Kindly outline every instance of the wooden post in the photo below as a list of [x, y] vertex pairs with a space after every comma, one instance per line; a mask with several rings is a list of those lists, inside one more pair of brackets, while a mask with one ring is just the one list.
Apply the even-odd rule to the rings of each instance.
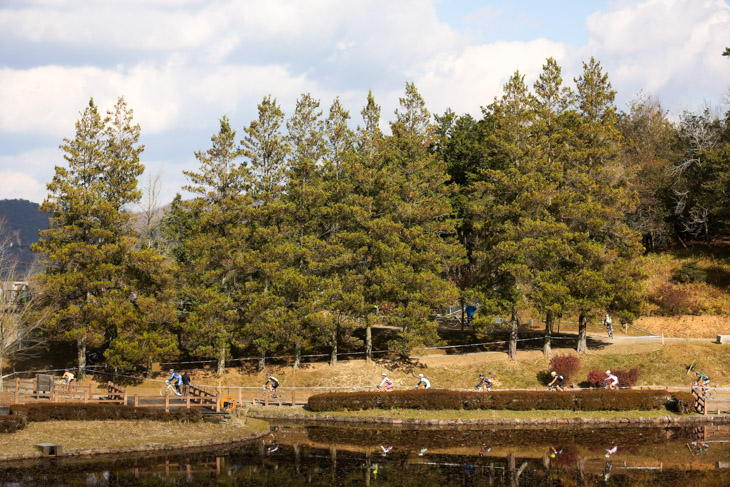
[[127, 401], [128, 397], [126, 389], [125, 389], [123, 393], [123, 401], [122, 405], [127, 405]]
[[138, 407], [139, 403], [138, 401], [139, 397], [138, 394], [135, 394], [134, 397], [134, 407]]
[[19, 404], [20, 384], [20, 380], [17, 376], [16, 378], [15, 385], [15, 403], [16, 405]]
[[295, 400], [295, 392], [296, 391], [292, 390], [292, 398], [291, 403], [292, 407], [294, 407], [296, 403]]
[[242, 395], [242, 390], [240, 387], [238, 390], [238, 399], [237, 403], [242, 405], [243, 404]]
[[267, 391], [265, 392], [264, 401], [264, 406], [269, 406], [269, 392]]
[[84, 403], [88, 403], [90, 392], [90, 390], [84, 390]]
[[220, 412], [220, 392], [217, 392], [215, 398], [215, 412], [218, 413]]
[[188, 392], [186, 395], [186, 409], [190, 409], [190, 395]]
[[169, 414], [169, 394], [165, 394], [165, 412], [168, 412]]

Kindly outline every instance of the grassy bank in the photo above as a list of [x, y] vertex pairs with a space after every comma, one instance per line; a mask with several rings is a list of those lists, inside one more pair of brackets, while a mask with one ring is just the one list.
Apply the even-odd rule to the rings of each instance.
[[190, 441], [239, 437], [246, 437], [266, 430], [268, 426], [267, 422], [251, 418], [246, 421], [234, 419], [224, 424], [204, 422], [187, 424], [155, 421], [60, 421], [32, 422], [24, 429], [11, 434], [0, 434], [0, 456], [36, 453], [34, 445], [41, 443], [53, 443], [62, 446], [64, 451], [106, 448], [114, 448], [171, 444], [180, 444]]

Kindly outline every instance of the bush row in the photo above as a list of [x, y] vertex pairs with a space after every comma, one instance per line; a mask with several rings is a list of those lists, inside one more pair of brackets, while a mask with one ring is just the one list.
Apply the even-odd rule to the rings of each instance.
[[607, 410], [616, 411], [663, 409], [670, 400], [670, 395], [663, 391], [643, 391], [625, 390], [615, 391], [601, 390], [560, 392], [548, 391], [508, 391], [482, 392], [439, 390], [411, 390], [386, 393], [373, 392], [331, 393], [316, 395], [309, 398], [308, 407], [314, 411], [332, 411], [372, 409], [376, 408], [387, 409], [399, 408], [432, 410], [453, 409], [475, 410], [480, 409], [513, 410], [564, 410], [587, 411]]
[[196, 422], [202, 420], [202, 413], [196, 409], [180, 409], [174, 412], [167, 413], [162, 409], [138, 408], [130, 406], [125, 406], [101, 404], [53, 403], [51, 404], [28, 404], [11, 406], [11, 415], [24, 418], [28, 421], [71, 420], [139, 420], [143, 419], [165, 421], [179, 421]]

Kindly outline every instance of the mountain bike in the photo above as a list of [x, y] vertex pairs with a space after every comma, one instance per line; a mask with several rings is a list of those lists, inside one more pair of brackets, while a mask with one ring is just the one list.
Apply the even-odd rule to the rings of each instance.
[[717, 398], [717, 389], [714, 387], [705, 386], [701, 385], [697, 382], [692, 382], [692, 389], [700, 389], [702, 392], [702, 396], [707, 399], [711, 400]]
[[165, 382], [165, 383], [161, 388], [159, 392], [160, 396], [164, 396], [173, 394], [179, 396], [183, 394], [179, 393], [173, 384], [169, 382]]
[[611, 339], [613, 339], [613, 328], [611, 323], [607, 323], [606, 325], [606, 329], [608, 337]]

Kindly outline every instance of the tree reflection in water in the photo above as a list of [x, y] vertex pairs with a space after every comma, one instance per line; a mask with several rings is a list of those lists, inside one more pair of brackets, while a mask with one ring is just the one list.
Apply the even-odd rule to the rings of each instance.
[[[0, 471], [0, 487], [53, 486], [215, 486], [410, 486], [416, 487], [479, 486], [567, 486], [646, 485], [681, 486], [730, 485], [730, 429], [726, 426], [691, 429], [678, 429], [532, 430], [432, 430], [282, 426], [276, 435], [253, 444], [203, 453], [175, 454], [160, 458], [131, 457], [82, 460], [61, 459], [34, 464], [4, 466]], [[711, 446], [698, 455], [691, 447], [692, 443]]]

